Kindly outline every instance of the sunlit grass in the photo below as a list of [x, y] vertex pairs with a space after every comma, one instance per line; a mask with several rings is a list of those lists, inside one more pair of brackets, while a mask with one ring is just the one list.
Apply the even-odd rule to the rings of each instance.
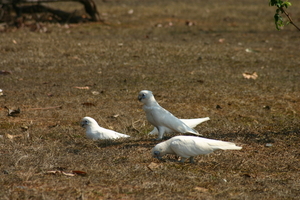
[[[5, 95], [0, 97], [0, 104], [12, 109], [21, 108], [21, 114], [16, 117], [8, 117], [5, 109], [0, 110], [0, 126], [1, 182], [0, 197], [4, 199], [189, 199], [290, 199], [298, 198], [299, 144], [300, 111], [298, 46], [299, 40], [298, 33], [287, 28], [279, 33], [275, 30], [272, 17], [273, 9], [268, 10], [267, 3], [256, 0], [253, 4], [245, 1], [212, 1], [205, 4], [201, 1], [129, 1], [100, 1], [96, 4], [106, 23], [93, 23], [64, 25], [44, 23], [48, 32], [32, 32], [26, 27], [1, 33], [0, 58], [1, 70], [11, 71], [11, 75], [1, 75], [0, 87]], [[158, 102], [176, 116], [183, 118], [208, 117], [212, 119], [195, 128], [205, 137], [235, 142], [244, 148], [240, 151], [221, 151], [205, 156], [195, 157], [196, 164], [178, 164], [175, 156], [166, 156], [163, 163], [151, 157], [150, 151], [157, 143], [154, 136], [147, 135], [153, 128], [147, 121], [141, 104], [137, 99], [138, 92], [144, 89], [152, 90]], [[133, 137], [114, 141], [92, 141], [85, 138], [85, 130], [78, 124], [85, 115], [97, 120], [100, 126], [116, 130]], [[62, 170], [66, 172], [77, 170], [87, 172], [86, 176], [77, 175], [72, 177], [61, 174], [47, 174], [51, 170]], [[242, 74], [255, 72], [259, 75], [257, 79], [245, 79]], [[193, 26], [187, 26], [186, 21], [194, 22]], [[72, 8], [64, 4], [60, 9]], [[148, 166], [152, 163], [158, 164], [153, 168]], [[76, 87], [89, 87], [89, 89], [80, 89]], [[80, 9], [78, 4], [73, 8]], [[21, 128], [27, 126], [27, 131]]]

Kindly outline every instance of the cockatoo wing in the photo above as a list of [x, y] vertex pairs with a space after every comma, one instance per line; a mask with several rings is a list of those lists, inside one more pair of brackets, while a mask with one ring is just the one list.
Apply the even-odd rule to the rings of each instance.
[[214, 151], [214, 150], [208, 143], [199, 141], [200, 140], [195, 140], [196, 137], [184, 136], [178, 136], [174, 138], [170, 144], [172, 150], [179, 156], [185, 158], [187, 158], [195, 156], [202, 154], [208, 154]]
[[116, 139], [126, 137], [130, 137], [130, 136], [125, 134], [119, 133], [115, 131], [107, 129], [100, 127], [98, 127], [97, 132], [99, 134], [97, 134], [99, 137], [99, 139]]
[[179, 119], [182, 121], [188, 126], [191, 128], [193, 128], [202, 123], [211, 119], [208, 117], [204, 117], [206, 118], [202, 118], [188, 119]]
[[187, 136], [194, 140], [197, 144], [201, 144], [205, 143], [209, 145], [213, 150], [239, 150], [243, 148], [235, 145], [235, 143], [223, 141], [219, 140], [211, 139], [200, 137]]
[[159, 106], [155, 106], [150, 109], [146, 110], [146, 115], [149, 122], [153, 125], [158, 128], [161, 127], [165, 127], [174, 131], [175, 132], [186, 133], [190, 133], [199, 135], [199, 133], [195, 130], [189, 127], [168, 111], [163, 108]]
[[[179, 119], [183, 122], [188, 126], [191, 128], [193, 128], [200, 124], [201, 123], [205, 122], [206, 121], [210, 120], [209, 116], [204, 118], [200, 118], [190, 119]], [[158, 131], [156, 127], [154, 127], [152, 131], [148, 134], [153, 135], [158, 134]], [[165, 132], [167, 133], [171, 133], [175, 131], [170, 130], [172, 129], [166, 128]]]
[[230, 142], [220, 141], [218, 142], [214, 142], [212, 143], [208, 142], [209, 145], [215, 150], [239, 150], [243, 148], [235, 145], [237, 144], [235, 144]]

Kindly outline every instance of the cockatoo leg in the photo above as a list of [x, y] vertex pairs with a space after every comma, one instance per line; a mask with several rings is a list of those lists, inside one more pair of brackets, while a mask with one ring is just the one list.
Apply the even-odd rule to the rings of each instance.
[[190, 156], [190, 163], [195, 163], [193, 155], [191, 158]]
[[163, 127], [157, 127], [158, 131], [158, 138], [157, 136], [156, 140], [162, 140], [163, 138], [163, 137], [165, 130]]

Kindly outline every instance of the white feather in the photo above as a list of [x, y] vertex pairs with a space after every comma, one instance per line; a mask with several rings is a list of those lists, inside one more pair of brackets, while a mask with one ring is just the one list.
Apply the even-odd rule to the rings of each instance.
[[125, 134], [119, 133], [115, 131], [107, 129], [100, 127], [96, 121], [93, 118], [89, 117], [84, 117], [81, 121], [81, 126], [85, 128], [86, 128], [86, 136], [87, 138], [95, 140], [100, 139], [114, 139], [130, 137], [130, 136]]
[[173, 132], [185, 133], [189, 133], [197, 135], [200, 135], [197, 131], [193, 129], [188, 126], [183, 122], [168, 111], [160, 106], [156, 101], [151, 91], [146, 90], [142, 90], [138, 95], [138, 99], [144, 104], [143, 108], [146, 114], [147, 120], [154, 126], [158, 129], [158, 136], [157, 140], [161, 140], [162, 139], [165, 132], [169, 129]]
[[237, 146], [233, 143], [219, 140], [209, 139], [200, 137], [192, 136], [176, 136], [166, 141], [160, 143], [155, 146], [152, 150], [152, 156], [156, 157], [160, 159], [163, 156], [167, 154], [174, 154], [180, 156], [181, 158], [180, 162], [184, 162], [186, 159], [190, 158], [190, 161], [193, 162], [193, 157], [199, 155], [207, 154], [211, 153], [216, 150], [239, 150], [243, 148], [238, 146]]
[[[209, 116], [204, 118], [200, 118], [190, 119], [179, 119], [183, 122], [188, 126], [191, 128], [195, 128], [198, 125], [206, 121], [210, 120]], [[148, 134], [153, 135], [159, 134], [158, 133], [158, 131], [156, 127], [154, 127], [152, 131]], [[167, 128], [165, 129], [165, 133], [173, 133], [173, 131], [171, 129]]]

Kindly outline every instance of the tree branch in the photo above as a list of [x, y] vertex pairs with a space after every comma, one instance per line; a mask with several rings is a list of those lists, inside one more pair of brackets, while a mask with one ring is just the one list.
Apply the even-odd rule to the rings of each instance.
[[280, 11], [286, 15], [289, 20], [290, 25], [291, 24], [298, 29], [299, 32], [300, 30], [300, 29], [292, 20], [288, 12], [287, 13], [283, 7], [279, 7]]

